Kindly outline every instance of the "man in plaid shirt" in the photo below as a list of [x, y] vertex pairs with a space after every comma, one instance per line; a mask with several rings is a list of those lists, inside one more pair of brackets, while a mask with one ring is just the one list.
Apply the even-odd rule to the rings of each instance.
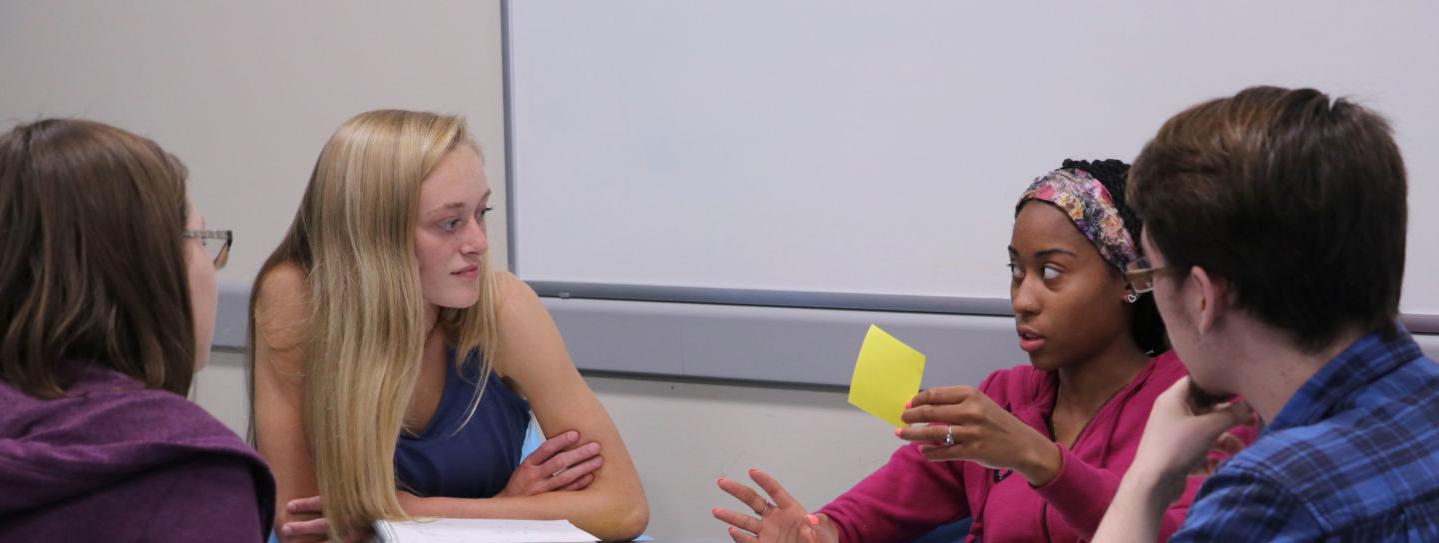
[[1231, 97], [1200, 104], [1170, 119], [1141, 153], [1130, 172], [1128, 199], [1147, 225], [1141, 240], [1149, 261], [1125, 274], [1136, 287], [1152, 288], [1175, 350], [1191, 372], [1156, 401], [1139, 448], [1094, 541], [1154, 541], [1162, 510], [1182, 491], [1185, 474], [1202, 458], [1220, 432], [1256, 412], [1268, 426], [1249, 448], [1222, 464], [1199, 491], [1174, 541], [1439, 541], [1439, 365], [1424, 356], [1397, 318], [1404, 265], [1407, 185], [1402, 160], [1387, 123], [1372, 111], [1314, 90], [1255, 87]]

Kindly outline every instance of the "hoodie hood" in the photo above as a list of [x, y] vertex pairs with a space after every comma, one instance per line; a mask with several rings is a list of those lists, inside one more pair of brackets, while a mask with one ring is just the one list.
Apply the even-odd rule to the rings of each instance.
[[[183, 397], [167, 391], [147, 389], [137, 381], [115, 371], [95, 365], [78, 365], [77, 379], [63, 398], [44, 400], [31, 397], [6, 383], [0, 382], [0, 489], [0, 518], [56, 504], [162, 466], [184, 461], [199, 455], [221, 455], [239, 457], [251, 466], [259, 495], [273, 501], [274, 482], [265, 463], [240, 438], [198, 406]], [[274, 503], [261, 504], [263, 526], [268, 526]]]

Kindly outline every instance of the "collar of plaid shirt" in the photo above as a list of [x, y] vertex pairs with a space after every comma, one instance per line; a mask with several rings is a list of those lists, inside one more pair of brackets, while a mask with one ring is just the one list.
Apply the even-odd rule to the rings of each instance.
[[1324, 366], [1293, 395], [1265, 429], [1262, 435], [1292, 427], [1315, 423], [1329, 416], [1334, 407], [1357, 390], [1394, 371], [1398, 367], [1424, 355], [1403, 325], [1397, 325], [1397, 337], [1387, 340], [1380, 333], [1372, 333], [1362, 337]]

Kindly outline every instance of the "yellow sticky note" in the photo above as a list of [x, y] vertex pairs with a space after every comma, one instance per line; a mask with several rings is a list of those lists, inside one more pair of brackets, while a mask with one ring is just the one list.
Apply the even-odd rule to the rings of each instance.
[[849, 402], [864, 411], [897, 427], [906, 426], [900, 417], [906, 403], [918, 393], [922, 378], [925, 356], [874, 325], [870, 325], [857, 359], [849, 391]]

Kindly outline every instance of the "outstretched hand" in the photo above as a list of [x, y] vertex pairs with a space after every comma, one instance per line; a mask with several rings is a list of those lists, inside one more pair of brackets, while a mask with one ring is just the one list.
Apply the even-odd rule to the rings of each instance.
[[837, 529], [825, 514], [809, 514], [802, 505], [790, 495], [776, 479], [758, 469], [750, 469], [749, 476], [769, 497], [763, 496], [744, 484], [725, 478], [718, 479], [718, 486], [750, 509], [756, 516], [721, 508], [712, 509], [713, 516], [729, 525], [728, 532], [735, 543], [769, 543], [773, 542], [838, 543]]

